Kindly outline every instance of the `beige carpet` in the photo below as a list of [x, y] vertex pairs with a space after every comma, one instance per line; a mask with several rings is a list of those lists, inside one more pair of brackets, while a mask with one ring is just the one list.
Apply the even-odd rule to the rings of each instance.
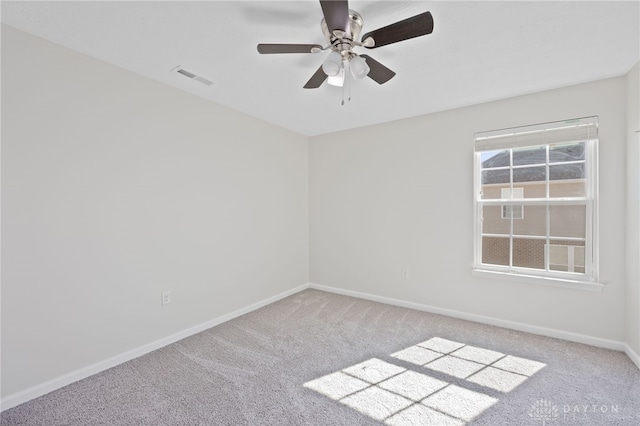
[[263, 308], [9, 410], [0, 415], [0, 425], [383, 425], [640, 425], [640, 370], [622, 353], [313, 290], [307, 290]]

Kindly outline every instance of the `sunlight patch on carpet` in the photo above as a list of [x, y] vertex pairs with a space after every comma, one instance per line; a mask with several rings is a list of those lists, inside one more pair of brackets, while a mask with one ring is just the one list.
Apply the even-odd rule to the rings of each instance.
[[487, 368], [479, 372], [468, 378], [468, 381], [474, 383], [505, 393], [511, 391], [524, 382], [527, 378], [527, 376], [512, 373], [492, 367], [487, 367]]
[[483, 364], [490, 364], [504, 357], [506, 355], [499, 352], [493, 351], [486, 349], [479, 348], [471, 346], [465, 346], [451, 353], [451, 355], [460, 358], [467, 360], [472, 361]]
[[304, 385], [304, 386], [335, 400], [339, 400], [358, 391], [362, 390], [370, 386], [370, 384], [361, 380], [341, 372], [336, 372], [309, 382]]
[[461, 379], [504, 393], [511, 391], [524, 382], [529, 377], [546, 366], [542, 363], [510, 355], [506, 355], [500, 352], [435, 337], [426, 341], [392, 354], [392, 357], [418, 365], [422, 367]]
[[470, 375], [479, 371], [485, 367], [485, 365], [451, 356], [445, 356], [447, 357], [440, 358], [426, 365], [430, 369], [462, 379], [469, 377]]
[[345, 369], [343, 371], [348, 374], [373, 384], [377, 383], [394, 376], [407, 370], [403, 368], [374, 358], [369, 360]]
[[402, 410], [413, 404], [413, 401], [391, 392], [385, 390], [375, 386], [373, 386], [345, 398], [340, 402], [376, 420], [381, 421]]
[[417, 346], [423, 347], [429, 349], [445, 354], [449, 353], [462, 347], [466, 345], [464, 344], [437, 337], [433, 338], [421, 343], [418, 343]]
[[499, 368], [503, 370], [527, 376], [531, 376], [546, 366], [546, 364], [526, 359], [509, 355], [504, 358], [500, 360], [493, 364], [494, 367]]
[[443, 354], [435, 351], [418, 346], [413, 346], [400, 351], [395, 353], [391, 355], [392, 357], [415, 364], [419, 365], [423, 365], [435, 360], [443, 356]]
[[[478, 385], [492, 393], [507, 393], [521, 385], [531, 376], [547, 366], [539, 362], [440, 338], [436, 337], [394, 353], [389, 357], [415, 365], [419, 368], [409, 370], [393, 363], [374, 358], [365, 361], [307, 382], [304, 386], [343, 404], [371, 418], [392, 426], [451, 425], [463, 425], [476, 418], [500, 400], [495, 397], [478, 391]], [[452, 378], [448, 380], [434, 377], [427, 374], [429, 370]], [[466, 383], [475, 390], [465, 388]]]
[[420, 404], [416, 404], [402, 411], [386, 420], [385, 423], [392, 426], [460, 426], [467, 424], [465, 422]]
[[469, 421], [473, 419], [499, 400], [481, 393], [473, 391], [454, 385], [450, 385], [441, 391], [429, 397], [422, 402], [424, 405], [462, 420]]
[[405, 397], [413, 401], [418, 402], [437, 391], [446, 387], [449, 383], [412, 371], [406, 371], [379, 384], [380, 387]]

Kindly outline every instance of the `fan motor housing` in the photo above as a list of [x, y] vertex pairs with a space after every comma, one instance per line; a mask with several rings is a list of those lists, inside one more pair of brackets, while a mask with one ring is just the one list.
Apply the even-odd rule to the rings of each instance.
[[332, 45], [332, 50], [336, 51], [342, 55], [347, 56], [351, 54], [354, 40], [358, 40], [360, 35], [363, 23], [363, 20], [360, 14], [352, 10], [349, 10], [349, 24], [347, 30], [343, 35], [341, 31], [334, 31], [334, 33], [330, 33], [324, 17], [321, 22], [321, 29], [329, 45]]

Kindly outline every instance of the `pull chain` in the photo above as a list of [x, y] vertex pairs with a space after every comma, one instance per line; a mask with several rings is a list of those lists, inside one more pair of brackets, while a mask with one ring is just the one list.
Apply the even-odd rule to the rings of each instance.
[[349, 63], [348, 61], [344, 61], [343, 65], [344, 77], [342, 89], [342, 100], [341, 105], [344, 106], [345, 102], [345, 86], [348, 86], [346, 87], [347, 93], [347, 100], [351, 102], [350, 71], [349, 67]]

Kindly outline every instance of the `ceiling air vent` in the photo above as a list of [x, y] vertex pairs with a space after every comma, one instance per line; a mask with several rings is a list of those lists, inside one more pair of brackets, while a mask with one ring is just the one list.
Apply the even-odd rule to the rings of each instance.
[[208, 86], [212, 85], [214, 83], [213, 82], [203, 77], [196, 74], [185, 69], [181, 66], [178, 66], [171, 70], [174, 71], [188, 78], [199, 82]]

